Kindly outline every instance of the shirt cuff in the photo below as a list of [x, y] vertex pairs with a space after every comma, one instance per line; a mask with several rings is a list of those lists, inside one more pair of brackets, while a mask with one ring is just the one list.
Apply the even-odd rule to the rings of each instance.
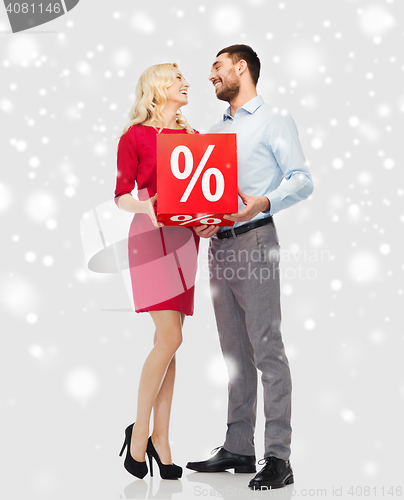
[[270, 202], [270, 209], [266, 211], [263, 212], [263, 213], [271, 215], [271, 216], [277, 213], [281, 210], [281, 204], [282, 200], [280, 195], [274, 191], [265, 195], [268, 199]]
[[269, 197], [264, 195], [268, 200], [269, 202], [269, 206], [270, 208], [267, 210], [262, 210], [263, 215], [264, 214], [268, 214], [270, 213], [271, 205], [271, 201], [270, 203]]

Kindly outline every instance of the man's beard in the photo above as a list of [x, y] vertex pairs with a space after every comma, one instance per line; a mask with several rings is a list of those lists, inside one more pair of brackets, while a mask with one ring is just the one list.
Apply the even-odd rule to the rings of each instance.
[[226, 84], [222, 79], [221, 84], [221, 88], [216, 91], [216, 97], [220, 100], [222, 100], [230, 103], [232, 101], [238, 96], [240, 90], [240, 86], [238, 81], [235, 77], [235, 73], [233, 69], [233, 73], [229, 76]]

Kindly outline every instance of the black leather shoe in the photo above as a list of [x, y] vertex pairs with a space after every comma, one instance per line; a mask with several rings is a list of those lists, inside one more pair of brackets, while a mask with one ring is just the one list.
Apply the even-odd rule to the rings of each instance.
[[[259, 472], [250, 482], [248, 486], [253, 489], [270, 489], [281, 488], [294, 482], [293, 472], [289, 461], [285, 461], [273, 456], [262, 459], [265, 461], [265, 465]], [[262, 462], [261, 459], [258, 463]]]
[[255, 455], [251, 456], [234, 454], [229, 452], [222, 447], [213, 449], [212, 454], [219, 449], [218, 453], [208, 460], [199, 462], [188, 462], [186, 466], [188, 469], [200, 472], [223, 472], [229, 469], [234, 469], [235, 473], [256, 473], [255, 461], [256, 461]]

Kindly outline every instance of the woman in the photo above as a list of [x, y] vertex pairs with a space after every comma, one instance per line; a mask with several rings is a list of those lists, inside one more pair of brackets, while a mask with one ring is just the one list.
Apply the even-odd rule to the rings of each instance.
[[[176, 64], [160, 64], [147, 69], [140, 77], [136, 90], [136, 101], [130, 112], [131, 121], [125, 127], [118, 146], [117, 161], [118, 172], [115, 201], [119, 208], [135, 214], [129, 231], [129, 263], [136, 312], [149, 312], [155, 325], [154, 346], [144, 364], [139, 385], [136, 422], [125, 430], [125, 439], [120, 455], [127, 449], [124, 465], [128, 472], [142, 479], [148, 472], [144, 454], [148, 455], [151, 475], [153, 475], [152, 458], [158, 463], [161, 477], [167, 479], [176, 479], [182, 476], [182, 468], [172, 463], [168, 432], [175, 373], [175, 354], [182, 341], [182, 329], [185, 316], [193, 314], [194, 300], [194, 289], [199, 243], [199, 237], [188, 227], [162, 227], [156, 217], [157, 198], [156, 147], [158, 134], [178, 134], [195, 133], [179, 110], [188, 103], [188, 85]], [[131, 194], [136, 182], [138, 189], [139, 200], [134, 199]], [[153, 433], [149, 438], [149, 423], [153, 409]], [[176, 253], [181, 248], [188, 251]]]

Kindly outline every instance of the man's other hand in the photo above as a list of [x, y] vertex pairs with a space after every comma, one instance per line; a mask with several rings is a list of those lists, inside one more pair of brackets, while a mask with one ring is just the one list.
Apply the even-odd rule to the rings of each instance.
[[245, 222], [249, 221], [255, 217], [259, 213], [270, 209], [270, 202], [268, 198], [264, 196], [260, 197], [249, 196], [242, 192], [240, 188], [238, 188], [238, 194], [246, 207], [243, 211], [231, 214], [227, 214], [222, 218], [229, 220], [237, 222]]
[[218, 231], [220, 226], [212, 225], [202, 225], [198, 226], [192, 227], [197, 235], [203, 238], [209, 238], [214, 235]]

